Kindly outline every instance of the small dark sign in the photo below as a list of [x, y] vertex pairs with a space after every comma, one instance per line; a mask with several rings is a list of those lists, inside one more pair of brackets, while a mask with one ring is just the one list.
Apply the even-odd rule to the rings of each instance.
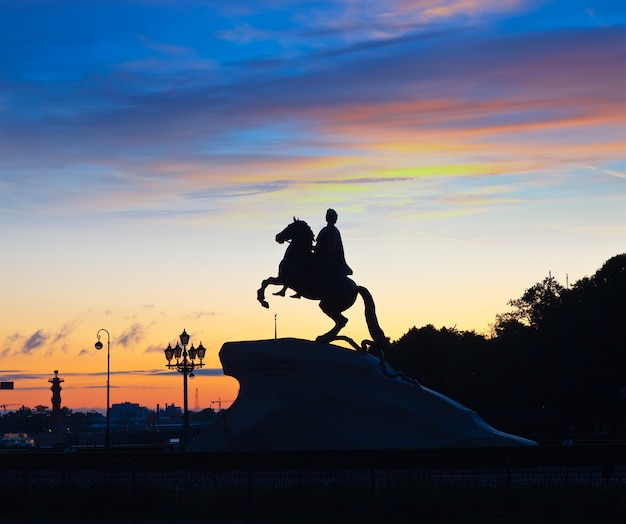
[[3, 390], [14, 389], [14, 382], [0, 382], [0, 390]]

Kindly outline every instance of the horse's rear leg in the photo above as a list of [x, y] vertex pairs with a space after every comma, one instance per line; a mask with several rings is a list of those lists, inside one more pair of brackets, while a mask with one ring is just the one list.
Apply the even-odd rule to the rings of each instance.
[[326, 333], [317, 337], [315, 341], [323, 343], [328, 343], [334, 339], [338, 334], [341, 329], [348, 323], [348, 319], [341, 314], [341, 311], [335, 310], [337, 309], [329, 308], [322, 300], [319, 305], [323, 312], [331, 318], [335, 322], [335, 326], [330, 330]]

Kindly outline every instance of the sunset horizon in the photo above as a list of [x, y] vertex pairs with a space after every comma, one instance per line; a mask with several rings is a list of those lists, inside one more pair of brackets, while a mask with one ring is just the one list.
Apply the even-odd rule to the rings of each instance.
[[[193, 343], [206, 346], [205, 366], [190, 384], [190, 406], [206, 409], [218, 399], [235, 400], [239, 384], [223, 373], [217, 353], [225, 342], [288, 338], [313, 340], [333, 326], [316, 301], [267, 295], [269, 308], [260, 307], [256, 294], [263, 279], [276, 275], [286, 247], [274, 239], [295, 217], [307, 222], [316, 236], [325, 224], [326, 209], [335, 209], [352, 280], [371, 291], [382, 330], [393, 341], [415, 326], [431, 325], [486, 334], [507, 303], [550, 274], [565, 287], [593, 274], [610, 258], [623, 252], [626, 235], [626, 7], [622, 1], [540, 0], [323, 1], [306, 4], [287, 0], [254, 2], [139, 1], [95, 3], [25, 0], [0, 6], [2, 52], [0, 94], [0, 233], [4, 242], [0, 339], [0, 381], [14, 381], [14, 390], [0, 390], [0, 405], [7, 411], [50, 404], [49, 380], [57, 369], [63, 380], [62, 401], [69, 409], [101, 409], [106, 406], [107, 336], [100, 334], [104, 349], [94, 349], [99, 329], [110, 332], [110, 404], [129, 402], [155, 409], [157, 404], [183, 404], [181, 374], [167, 368], [164, 350], [185, 328]], [[349, 322], [340, 333], [358, 342], [370, 338], [360, 298], [346, 313]]]

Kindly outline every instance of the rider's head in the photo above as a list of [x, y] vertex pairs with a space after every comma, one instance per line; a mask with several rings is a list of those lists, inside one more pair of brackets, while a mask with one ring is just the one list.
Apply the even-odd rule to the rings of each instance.
[[329, 208], [326, 213], [326, 221], [333, 224], [336, 223], [338, 217], [337, 213], [334, 209], [330, 208]]

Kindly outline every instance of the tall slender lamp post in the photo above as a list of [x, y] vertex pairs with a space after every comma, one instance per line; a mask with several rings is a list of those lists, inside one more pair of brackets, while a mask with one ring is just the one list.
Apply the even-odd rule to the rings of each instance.
[[[187, 347], [190, 337], [184, 329], [179, 337], [181, 341], [173, 349], [170, 343], [164, 351], [167, 362], [166, 366], [170, 369], [174, 368], [179, 372], [183, 374], [183, 391], [184, 399], [183, 422], [183, 430], [186, 432], [189, 428], [188, 397], [188, 378], [194, 378], [194, 369], [203, 367], [204, 363], [202, 361], [205, 355], [206, 351], [202, 343], [195, 349], [193, 343], [187, 352]], [[195, 362], [196, 358], [198, 358], [199, 362]], [[172, 363], [172, 359], [175, 359], [175, 363]]]
[[105, 448], [110, 448], [111, 444], [110, 433], [110, 335], [107, 329], [100, 329], [97, 333], [97, 341], [95, 345], [96, 350], [100, 350], [104, 347], [100, 339], [100, 333], [104, 331], [107, 335], [107, 373], [106, 394], [107, 398], [106, 417]]

